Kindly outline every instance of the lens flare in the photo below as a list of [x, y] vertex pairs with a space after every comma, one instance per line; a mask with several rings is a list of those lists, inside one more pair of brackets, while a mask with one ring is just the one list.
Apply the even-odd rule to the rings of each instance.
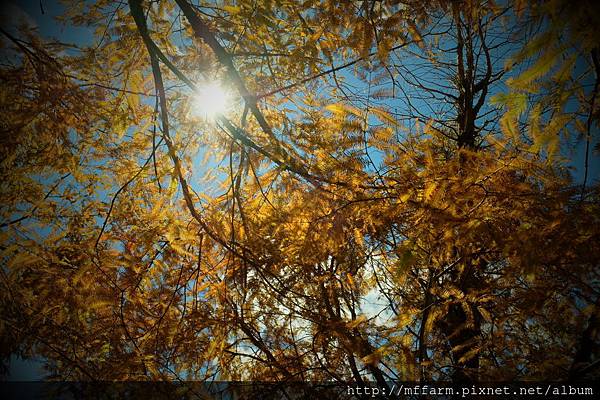
[[204, 117], [208, 119], [214, 119], [227, 111], [231, 101], [230, 94], [218, 82], [212, 82], [198, 87], [193, 98], [193, 113], [198, 116]]

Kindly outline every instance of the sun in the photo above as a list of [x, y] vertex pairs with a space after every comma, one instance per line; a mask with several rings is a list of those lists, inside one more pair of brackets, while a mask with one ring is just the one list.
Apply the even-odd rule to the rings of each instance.
[[231, 103], [231, 95], [226, 89], [217, 82], [209, 82], [198, 87], [193, 96], [193, 103], [192, 110], [195, 115], [207, 118], [208, 119], [215, 119], [226, 112]]

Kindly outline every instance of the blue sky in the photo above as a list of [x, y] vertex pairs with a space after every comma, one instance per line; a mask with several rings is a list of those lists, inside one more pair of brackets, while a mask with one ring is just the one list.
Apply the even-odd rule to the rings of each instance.
[[55, 20], [56, 16], [60, 15], [64, 12], [65, 8], [61, 3], [55, 0], [48, 1], [42, 0], [26, 0], [24, 1], [4, 1], [0, 6], [0, 24], [4, 28], [17, 26], [23, 23], [37, 28], [42, 37], [49, 38], [55, 38], [68, 43], [83, 43], [90, 42], [93, 38], [93, 30], [83, 27], [66, 26]]

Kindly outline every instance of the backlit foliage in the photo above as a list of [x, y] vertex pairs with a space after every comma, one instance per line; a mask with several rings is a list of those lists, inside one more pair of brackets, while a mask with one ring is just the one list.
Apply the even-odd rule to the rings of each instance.
[[[600, 216], [598, 182], [587, 171], [598, 128], [598, 58], [597, 13], [559, 1], [533, 3], [472, 1], [218, 1], [198, 4], [187, 0], [69, 2], [64, 23], [94, 28], [94, 42], [69, 46], [38, 37], [32, 29], [14, 33], [2, 30], [0, 199], [2, 276], [0, 328], [2, 355], [42, 356], [53, 377], [66, 380], [302, 380], [373, 381], [434, 379], [460, 382], [593, 376], [598, 371]], [[237, 95], [231, 111], [214, 121], [200, 118], [192, 110], [194, 88], [205, 80], [222, 81]], [[571, 173], [573, 150], [585, 147], [584, 184]]]

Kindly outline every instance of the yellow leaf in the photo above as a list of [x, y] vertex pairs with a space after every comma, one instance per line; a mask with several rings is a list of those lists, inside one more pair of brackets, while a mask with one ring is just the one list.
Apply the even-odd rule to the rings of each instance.
[[367, 319], [365, 315], [364, 314], [360, 314], [355, 320], [349, 321], [350, 322], [346, 323], [346, 327], [350, 329], [353, 329], [357, 327], [361, 324], [365, 322]]
[[436, 184], [433, 182], [429, 182], [431, 183], [426, 183], [424, 193], [424, 197], [426, 200], [430, 200], [436, 188]]
[[390, 124], [395, 126], [399, 125], [398, 121], [390, 113], [383, 109], [374, 107], [370, 109], [371, 112], [376, 115], [378, 119], [382, 122]]
[[380, 361], [382, 357], [382, 353], [381, 355], [380, 352], [376, 351], [364, 357], [362, 357], [362, 361], [364, 364], [373, 365], [377, 365]]
[[482, 307], [478, 307], [478, 311], [485, 321], [490, 322], [492, 321], [491, 315], [490, 314], [486, 309]]
[[223, 7], [224, 10], [231, 14], [239, 14], [241, 10], [241, 8], [237, 6], [230, 6], [228, 5]]
[[338, 103], [336, 104], [331, 104], [326, 106], [325, 109], [336, 114], [342, 114], [344, 113], [344, 109], [342, 105]]

